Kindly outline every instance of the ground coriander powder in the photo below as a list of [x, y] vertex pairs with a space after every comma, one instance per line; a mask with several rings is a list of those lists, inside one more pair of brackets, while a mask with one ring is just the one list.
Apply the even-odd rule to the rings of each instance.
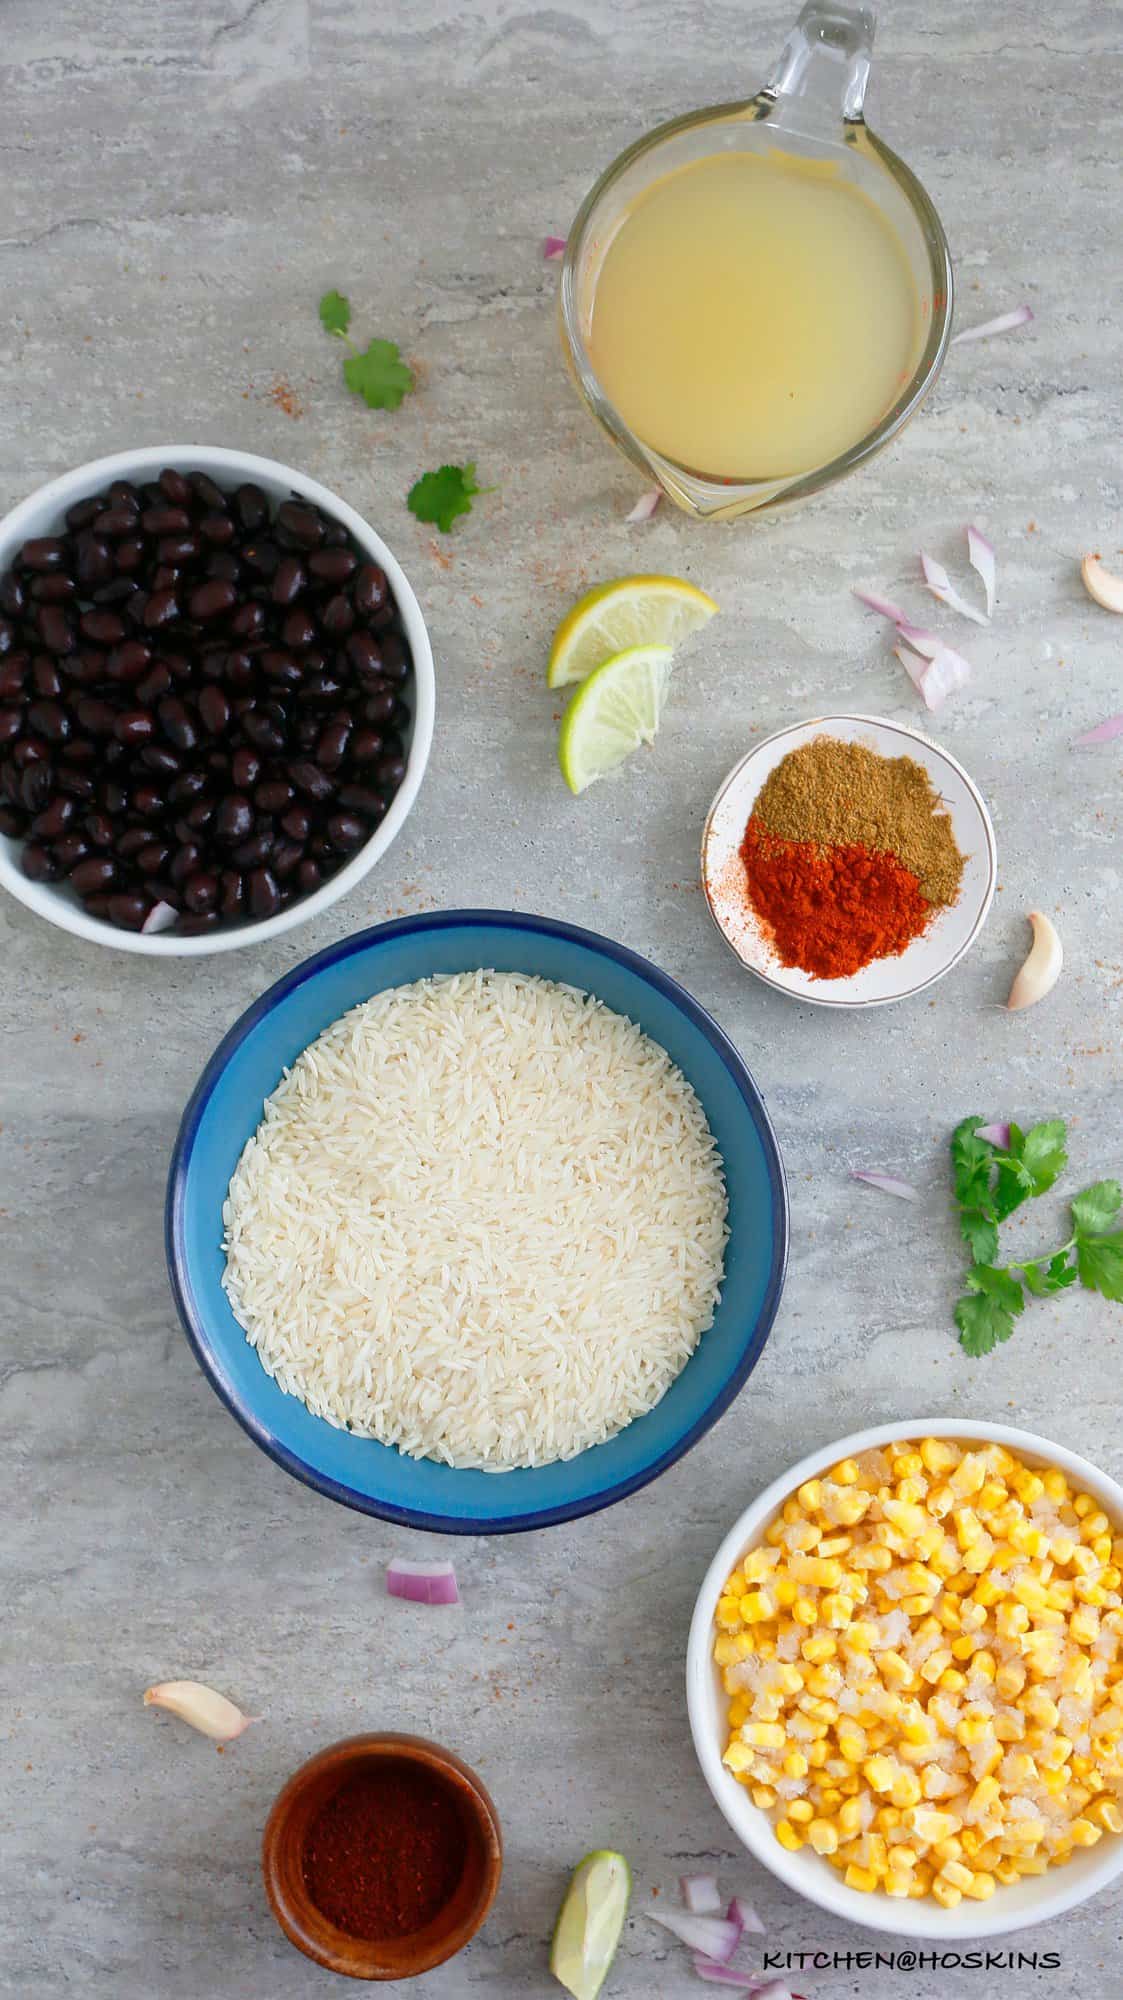
[[950, 905], [958, 896], [965, 860], [957, 848], [947, 812], [924, 767], [908, 756], [886, 758], [860, 744], [822, 736], [787, 754], [767, 779], [753, 807], [753, 819], [773, 838], [830, 845], [860, 845], [876, 853], [891, 854], [917, 878], [922, 898], [933, 906]]

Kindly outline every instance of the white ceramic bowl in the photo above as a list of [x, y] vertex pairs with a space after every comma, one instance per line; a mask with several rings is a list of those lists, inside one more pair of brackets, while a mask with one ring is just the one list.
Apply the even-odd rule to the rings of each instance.
[[272, 917], [192, 937], [163, 933], [145, 935], [126, 931], [88, 915], [66, 884], [33, 883], [19, 866], [19, 842], [0, 836], [0, 883], [23, 904], [58, 927], [96, 943], [153, 957], [198, 956], [253, 945], [285, 932], [323, 912], [358, 883], [388, 849], [404, 823], [419, 790], [430, 752], [435, 712], [435, 677], [428, 633], [413, 590], [391, 550], [361, 516], [327, 487], [278, 461], [219, 447], [168, 445], [121, 452], [87, 463], [41, 487], [0, 520], [0, 574], [9, 567], [17, 550], [27, 538], [58, 532], [68, 506], [120, 478], [141, 481], [155, 476], [164, 465], [183, 471], [204, 470], [224, 487], [254, 480], [275, 501], [299, 495], [341, 522], [387, 576], [403, 622], [413, 661], [413, 719], [407, 741], [407, 773], [382, 822], [358, 851], [322, 888]]
[[[729, 773], [710, 808], [702, 841], [702, 880], [712, 917], [741, 963], [775, 989], [823, 1007], [870, 1007], [916, 995], [945, 975], [963, 956], [980, 933], [993, 899], [997, 868], [995, 838], [988, 810], [976, 786], [956, 758], [914, 729], [874, 717], [844, 714], [823, 716], [789, 727], [758, 743]], [[908, 755], [924, 767], [949, 814], [958, 847], [967, 859], [959, 897], [899, 956], [876, 960], [849, 977], [827, 981], [781, 964], [746, 899], [739, 847], [756, 800], [769, 775], [788, 753], [823, 735], [860, 744], [886, 757]]]
[[747, 1793], [722, 1764], [727, 1700], [712, 1655], [715, 1609], [729, 1571], [762, 1534], [788, 1497], [807, 1479], [821, 1475], [841, 1459], [900, 1440], [934, 1437], [1003, 1444], [1031, 1463], [1055, 1465], [1095, 1497], [1114, 1522], [1123, 1524], [1123, 1487], [1081, 1457], [1037, 1435], [1010, 1427], [934, 1417], [865, 1429], [813, 1453], [769, 1485], [736, 1521], [717, 1551], [702, 1583], [692, 1620], [687, 1657], [687, 1704], [694, 1744], [708, 1787], [731, 1828], [753, 1855], [792, 1889], [827, 1911], [870, 1928], [909, 1937], [939, 1938], [949, 1942], [995, 1936], [1059, 1917], [1123, 1874], [1123, 1836], [1105, 1835], [1099, 1843], [1042, 1875], [1000, 1888], [985, 1904], [966, 1900], [948, 1912], [930, 1899], [899, 1899], [849, 1888], [840, 1873], [808, 1847], [789, 1853], [776, 1839], [770, 1815], [753, 1805]]

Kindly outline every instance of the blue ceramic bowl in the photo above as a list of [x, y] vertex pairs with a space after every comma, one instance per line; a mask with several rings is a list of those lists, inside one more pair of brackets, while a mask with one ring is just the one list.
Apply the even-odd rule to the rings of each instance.
[[[779, 1150], [762, 1100], [738, 1052], [707, 1012], [682, 987], [636, 954], [601, 936], [560, 922], [504, 912], [466, 910], [386, 923], [327, 949], [280, 980], [240, 1018], [213, 1054], [185, 1111], [172, 1158], [166, 1212], [167, 1255], [173, 1291], [190, 1343], [217, 1393], [252, 1438], [281, 1466], [320, 1492], [351, 1507], [409, 1526], [452, 1533], [501, 1533], [542, 1527], [598, 1510], [637, 1490], [683, 1456], [729, 1406], [759, 1358], [777, 1310], [785, 1273], [788, 1236], [787, 1195]], [[723, 1157], [730, 1209], [726, 1276], [713, 1325], [658, 1406], [612, 1439], [566, 1462], [498, 1474], [450, 1468], [339, 1430], [281, 1391], [265, 1371], [231, 1312], [222, 1285], [221, 1208], [234, 1167], [283, 1068], [344, 1011], [378, 991], [430, 975], [492, 967], [566, 982], [596, 995], [659, 1042], [692, 1081]]]

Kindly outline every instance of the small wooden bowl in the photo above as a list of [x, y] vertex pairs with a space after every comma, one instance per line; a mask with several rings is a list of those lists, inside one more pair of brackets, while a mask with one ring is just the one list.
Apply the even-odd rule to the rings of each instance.
[[[497, 1893], [502, 1869], [502, 1839], [495, 1807], [481, 1780], [455, 1753], [417, 1736], [388, 1733], [361, 1735], [340, 1741], [317, 1754], [294, 1773], [274, 1802], [264, 1832], [261, 1863], [271, 1912], [291, 1942], [314, 1961], [344, 1976], [368, 1980], [397, 1980], [417, 1976], [452, 1958], [482, 1926]], [[464, 1819], [468, 1851], [460, 1882], [450, 1901], [428, 1925], [410, 1936], [380, 1941], [362, 1940], [338, 1928], [313, 1904], [304, 1883], [303, 1855], [310, 1822], [341, 1785], [375, 1761], [412, 1763], [446, 1786]]]

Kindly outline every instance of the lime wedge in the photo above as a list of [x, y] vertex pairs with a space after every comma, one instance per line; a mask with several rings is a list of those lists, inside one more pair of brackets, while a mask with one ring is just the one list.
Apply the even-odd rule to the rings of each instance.
[[575, 1870], [559, 1913], [552, 1944], [550, 1969], [554, 1977], [577, 2000], [596, 2000], [618, 1947], [631, 1891], [631, 1871], [625, 1858], [615, 1851], [603, 1850], [589, 1853]]
[[709, 620], [719, 608], [703, 591], [681, 579], [658, 575], [636, 575], [598, 586], [581, 598], [559, 625], [552, 645], [548, 667], [548, 685], [553, 688], [580, 681], [610, 657], [626, 649], [642, 645], [672, 646]]
[[642, 742], [652, 742], [657, 731], [674, 658], [669, 646], [634, 646], [605, 661], [588, 676], [571, 700], [560, 729], [558, 752], [562, 773], [572, 792], [579, 793], [616, 766]]

